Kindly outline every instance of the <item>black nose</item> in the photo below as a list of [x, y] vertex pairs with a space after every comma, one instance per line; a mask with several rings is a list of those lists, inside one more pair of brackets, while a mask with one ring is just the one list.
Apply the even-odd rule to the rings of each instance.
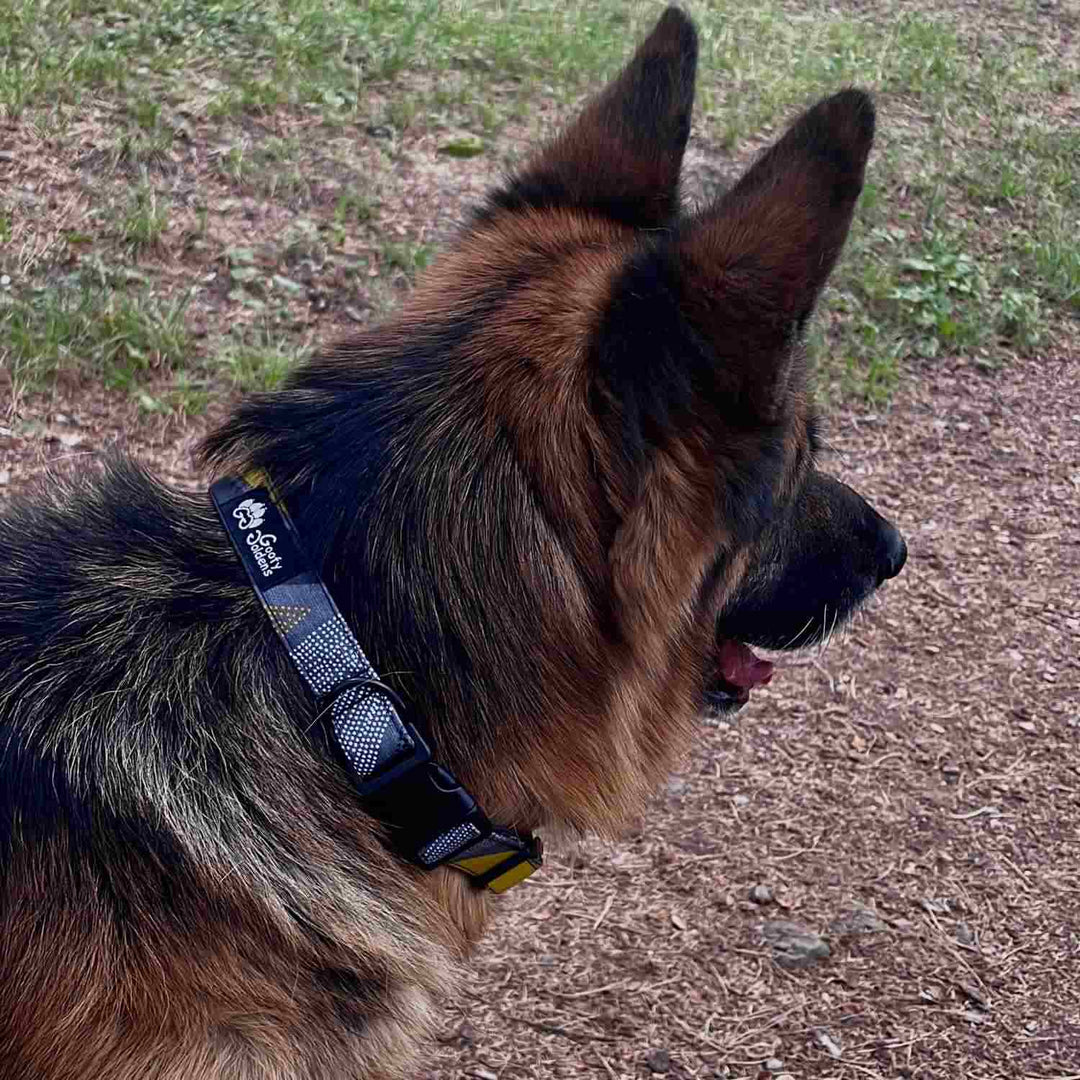
[[907, 548], [904, 539], [898, 530], [889, 523], [883, 520], [881, 528], [880, 551], [878, 566], [878, 584], [898, 575], [906, 562], [907, 554]]

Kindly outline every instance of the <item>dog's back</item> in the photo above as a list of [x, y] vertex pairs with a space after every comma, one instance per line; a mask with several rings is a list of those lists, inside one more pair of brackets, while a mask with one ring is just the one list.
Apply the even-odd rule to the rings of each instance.
[[0, 859], [0, 1073], [13, 1079], [195, 1077], [398, 1075], [386, 1062], [408, 1061], [458, 949], [445, 912], [387, 852], [338, 768], [296, 722], [312, 711], [205, 500], [165, 490], [132, 463], [118, 460], [100, 473], [86, 473], [51, 487], [48, 501], [22, 505], [0, 520]]

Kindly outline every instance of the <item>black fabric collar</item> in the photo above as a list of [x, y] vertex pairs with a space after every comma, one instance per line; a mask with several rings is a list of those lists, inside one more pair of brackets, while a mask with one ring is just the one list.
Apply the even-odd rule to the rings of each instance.
[[500, 893], [529, 876], [542, 865], [542, 846], [538, 837], [496, 828], [454, 776], [434, 760], [430, 748], [408, 716], [401, 699], [381, 681], [304, 552], [298, 535], [266, 474], [254, 471], [241, 478], [225, 478], [211, 486], [210, 496], [253, 587], [291, 659], [329, 717], [329, 730], [367, 809], [387, 825], [393, 847], [408, 860], [428, 870], [447, 863], [469, 875], [476, 885]]

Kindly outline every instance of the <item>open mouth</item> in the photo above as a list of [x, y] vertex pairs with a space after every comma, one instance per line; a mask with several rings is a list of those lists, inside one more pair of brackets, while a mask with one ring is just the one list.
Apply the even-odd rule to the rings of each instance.
[[720, 638], [717, 643], [715, 678], [706, 692], [706, 700], [711, 707], [723, 712], [733, 711], [746, 704], [754, 687], [768, 684], [774, 675], [774, 664], [770, 661], [761, 659], [745, 644], [734, 639]]

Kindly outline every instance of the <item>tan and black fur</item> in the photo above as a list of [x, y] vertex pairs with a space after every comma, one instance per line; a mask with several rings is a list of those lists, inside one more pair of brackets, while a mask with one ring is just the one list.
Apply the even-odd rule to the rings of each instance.
[[[875, 119], [869, 98], [851, 89], [815, 105], [726, 193], [697, 215], [684, 216], [677, 189], [692, 107], [697, 39], [688, 19], [670, 9], [624, 71], [565, 132], [490, 197], [389, 323], [325, 350], [275, 393], [247, 400], [205, 445], [205, 462], [218, 473], [265, 467], [284, 496], [307, 548], [366, 651], [494, 822], [507, 826], [618, 832], [683, 753], [705, 700], [737, 705], [747, 692], [717, 665], [727, 643], [808, 644], [902, 566], [904, 541], [851, 490], [815, 471], [816, 431], [799, 337], [843, 243], [861, 186]], [[320, 732], [315, 705], [265, 618], [206, 499], [163, 488], [129, 460], [54, 479], [0, 519], [0, 1076], [14, 1080], [379, 1080], [411, 1076], [438, 1006], [488, 916], [489, 898], [453, 869], [422, 873], [391, 852]]]

